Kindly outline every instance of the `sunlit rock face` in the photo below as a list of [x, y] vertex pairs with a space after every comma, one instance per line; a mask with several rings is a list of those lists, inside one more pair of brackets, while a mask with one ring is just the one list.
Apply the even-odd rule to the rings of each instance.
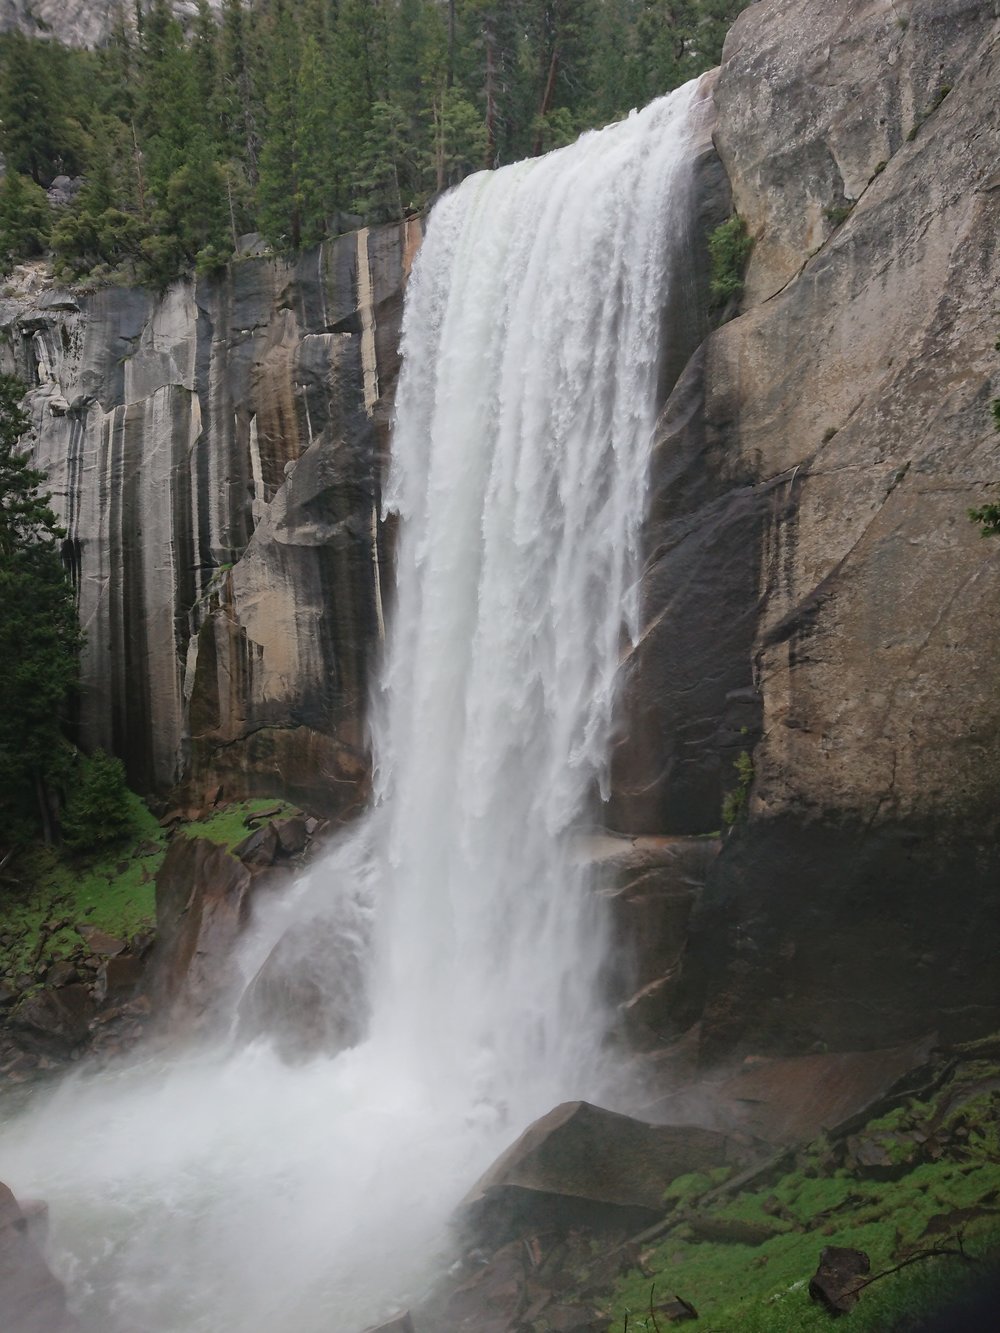
[[196, 792], [221, 783], [227, 795], [280, 790], [319, 810], [344, 814], [365, 797], [368, 775], [363, 726], [370, 666], [381, 637], [380, 481], [394, 381], [403, 283], [420, 234], [417, 223], [341, 237], [288, 263], [277, 259], [245, 259], [219, 279], [180, 281], [163, 295], [121, 287], [73, 295], [36, 276], [14, 274], [21, 293], [0, 302], [3, 364], [28, 382], [35, 454], [68, 532], [63, 552], [75, 582], [86, 639], [80, 712], [82, 740], [125, 757], [132, 784], [149, 793], [188, 781]]

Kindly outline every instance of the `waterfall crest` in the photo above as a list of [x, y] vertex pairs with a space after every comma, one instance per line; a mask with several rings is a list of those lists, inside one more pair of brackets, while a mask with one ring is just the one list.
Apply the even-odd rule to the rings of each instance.
[[340, 1055], [286, 1068], [265, 1041], [145, 1064], [63, 1086], [47, 1104], [0, 1134], [0, 1178], [51, 1203], [54, 1261], [70, 1284], [85, 1328], [110, 1333], [274, 1333], [354, 1333], [392, 1302], [412, 1300], [447, 1249], [446, 1218], [473, 1180], [531, 1119], [568, 1097], [601, 1098], [607, 1089], [600, 973], [607, 941], [597, 901], [571, 851], [570, 836], [605, 780], [622, 633], [636, 633], [638, 548], [665, 307], [687, 225], [697, 88], [692, 84], [619, 123], [543, 158], [472, 177], [436, 204], [409, 286], [387, 508], [402, 517], [389, 645], [372, 714], [377, 795], [371, 811], [258, 927], [242, 960], [249, 976], [288, 924], [352, 912], [357, 941], [371, 940], [368, 1039]]

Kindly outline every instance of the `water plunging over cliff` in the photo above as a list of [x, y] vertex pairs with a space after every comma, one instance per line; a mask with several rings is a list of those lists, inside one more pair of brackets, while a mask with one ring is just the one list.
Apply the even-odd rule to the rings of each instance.
[[569, 1096], [608, 1100], [600, 978], [606, 936], [597, 903], [568, 845], [606, 766], [622, 631], [636, 630], [635, 573], [665, 303], [688, 219], [687, 147], [696, 92], [689, 86], [621, 123], [547, 157], [472, 178], [436, 205], [409, 287], [387, 508], [401, 514], [397, 594], [373, 725], [377, 799], [373, 809], [280, 908], [262, 920], [243, 960], [249, 973], [288, 923], [335, 910], [354, 914], [358, 939], [371, 938], [368, 1040], [341, 1055], [286, 1068], [265, 1043], [151, 1064], [64, 1087], [53, 1102], [0, 1140], [0, 1178], [51, 1203], [56, 1261], [90, 1330], [355, 1332], [391, 1299], [415, 1296], [443, 1245], [448, 1214], [479, 1172], [533, 1118]]

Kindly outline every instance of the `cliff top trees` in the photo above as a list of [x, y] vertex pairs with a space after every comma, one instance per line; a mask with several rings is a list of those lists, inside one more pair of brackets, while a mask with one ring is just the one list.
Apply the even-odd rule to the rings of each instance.
[[77, 659], [80, 640], [72, 589], [64, 573], [58, 544], [64, 535], [41, 487], [45, 476], [31, 466], [20, 444], [31, 423], [19, 403], [25, 386], [10, 376], [0, 376], [0, 660], [4, 665], [4, 698], [0, 716], [0, 857], [40, 829], [49, 841], [55, 833], [53, 792], [68, 759], [63, 727], [77, 677]]
[[16, 33], [0, 35], [0, 147], [15, 178], [0, 206], [0, 246], [19, 259], [44, 246], [47, 231], [37, 189], [58, 173], [86, 175], [86, 187], [52, 219], [52, 244], [63, 276], [107, 278], [112, 272], [162, 285], [193, 265], [203, 270], [227, 261], [244, 231], [260, 230], [275, 248], [291, 251], [319, 241], [358, 210], [372, 222], [424, 207], [433, 194], [472, 171], [547, 150], [628, 112], [716, 62], [726, 28], [747, 0], [252, 0], [199, 1], [186, 29], [172, 0], [149, 0], [137, 25], [126, 20], [123, 0], [107, 45], [98, 52], [73, 51]]

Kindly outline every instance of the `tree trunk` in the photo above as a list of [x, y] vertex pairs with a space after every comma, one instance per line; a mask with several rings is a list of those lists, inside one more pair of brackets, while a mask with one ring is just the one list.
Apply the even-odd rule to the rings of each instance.
[[538, 155], [542, 152], [543, 130], [543, 121], [549, 110], [553, 98], [560, 54], [558, 43], [553, 49], [539, 112], [538, 127], [533, 147], [533, 155]]

